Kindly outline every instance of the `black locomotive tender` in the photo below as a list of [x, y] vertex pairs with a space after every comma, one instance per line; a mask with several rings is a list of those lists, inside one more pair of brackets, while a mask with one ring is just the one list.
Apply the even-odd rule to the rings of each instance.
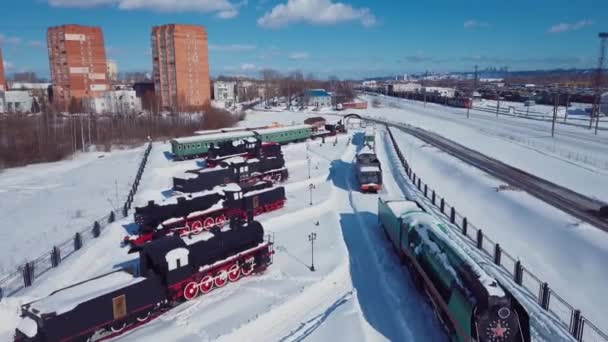
[[206, 160], [206, 167], [212, 167], [217, 166], [222, 161], [229, 158], [239, 156], [246, 159], [268, 157], [282, 156], [280, 144], [272, 142], [263, 142], [258, 138], [251, 137], [232, 141], [225, 141], [217, 144], [213, 144], [209, 149]]
[[145, 323], [182, 302], [196, 298], [199, 294], [203, 294], [246, 276], [263, 271], [272, 263], [274, 251], [271, 237], [265, 239], [262, 225], [255, 221], [245, 222], [233, 219], [229, 227], [189, 237], [167, 237], [138, 247], [139, 263], [137, 269], [121, 269], [56, 291], [46, 297], [21, 306], [22, 319], [15, 332], [14, 340], [24, 342], [94, 341], [114, 337]]
[[274, 187], [272, 183], [267, 181], [262, 181], [251, 185], [242, 187], [236, 184], [230, 184], [226, 186], [219, 186], [210, 191], [178, 198], [174, 202], [167, 204], [157, 204], [153, 201], [148, 202], [147, 206], [135, 208], [134, 219], [139, 226], [139, 235], [135, 237], [126, 236], [123, 242], [132, 246], [136, 246], [161, 237], [174, 234], [181, 235], [198, 234], [205, 230], [209, 230], [214, 227], [221, 227], [233, 217], [246, 218], [249, 211], [255, 216], [282, 208], [286, 200], [284, 187]]
[[192, 170], [186, 171], [187, 178], [173, 178], [173, 190], [185, 193], [193, 193], [212, 189], [217, 185], [233, 183], [237, 183], [241, 185], [248, 184], [252, 184], [260, 180], [267, 180], [275, 182], [285, 181], [288, 177], [288, 172], [285, 166], [285, 161], [282, 155], [276, 156], [262, 156], [259, 160], [258, 158], [246, 159], [242, 157], [234, 157], [221, 161], [219, 165], [215, 167]]

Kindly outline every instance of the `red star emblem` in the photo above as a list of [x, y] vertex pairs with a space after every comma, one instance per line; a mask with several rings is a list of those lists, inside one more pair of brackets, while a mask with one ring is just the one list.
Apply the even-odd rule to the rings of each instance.
[[489, 329], [492, 331], [493, 335], [492, 337], [497, 338], [495, 337], [500, 337], [500, 338], [504, 337], [504, 336], [508, 329], [504, 327], [502, 327], [500, 322], [498, 322], [496, 326], [496, 327]]

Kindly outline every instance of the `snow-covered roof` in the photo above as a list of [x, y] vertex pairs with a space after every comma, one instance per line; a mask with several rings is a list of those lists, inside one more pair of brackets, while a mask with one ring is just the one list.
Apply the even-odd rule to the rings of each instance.
[[26, 316], [22, 318], [17, 327], [17, 331], [18, 330], [30, 338], [34, 338], [37, 335], [38, 329], [37, 323], [32, 319]]
[[448, 257], [442, 249], [429, 237], [428, 232], [432, 231], [436, 237], [453, 251], [476, 275], [480, 282], [486, 289], [490, 296], [504, 297], [505, 293], [494, 278], [486, 273], [458, 244], [450, 234], [441, 227], [442, 223], [428, 213], [422, 212], [412, 212], [402, 216], [403, 222], [409, 226], [414, 227], [424, 241], [425, 245], [432, 249], [443, 263], [446, 270], [453, 274], [455, 278], [461, 285], [459, 276], [457, 272], [452, 266]]
[[375, 153], [373, 149], [368, 145], [366, 145], [356, 154], [359, 155], [368, 155], [370, 154], [375, 155]]
[[422, 211], [422, 209], [418, 206], [416, 202], [404, 200], [396, 200], [394, 201], [387, 201], [387, 205], [395, 215], [396, 216], [400, 216], [405, 213], [415, 211]]
[[206, 231], [204, 231], [200, 233], [195, 235], [191, 235], [183, 236], [182, 239], [186, 245], [190, 246], [191, 245], [201, 241], [206, 241], [214, 237], [213, 233]]
[[219, 201], [210, 207], [204, 210], [200, 211], [195, 211], [190, 213], [186, 216], [188, 219], [194, 217], [206, 214], [213, 211], [218, 210], [223, 208], [223, 206], [224, 200], [221, 200]]
[[232, 157], [224, 160], [222, 161], [228, 164], [240, 164], [246, 162], [246, 159], [242, 157], [238, 156], [236, 157]]
[[[38, 315], [55, 312], [59, 315], [72, 310], [79, 305], [100, 296], [137, 283], [147, 279], [142, 277], [135, 277], [125, 271], [116, 271], [97, 278], [95, 278], [73, 286], [59, 290], [49, 296], [34, 302], [30, 304], [30, 312], [34, 313]], [[36, 309], [38, 313], [32, 311]]]
[[195, 131], [194, 134], [200, 135], [204, 135], [213, 134], [222, 133], [222, 131], [220, 130], [201, 130], [199, 131]]
[[234, 132], [230, 132], [211, 134], [200, 135], [188, 137], [177, 138], [172, 140], [180, 144], [188, 143], [203, 142], [209, 142], [223, 139], [228, 140], [250, 137], [254, 136], [254, 133], [249, 131], [238, 131]]
[[301, 125], [295, 125], [280, 127], [263, 129], [254, 131], [258, 134], [267, 134], [278, 133], [296, 130], [303, 129], [312, 129], [312, 125], [303, 124]]
[[375, 166], [362, 166], [361, 168], [360, 166], [360, 171], [363, 172], [367, 173], [368, 172], [379, 172], [381, 171], [379, 167]]

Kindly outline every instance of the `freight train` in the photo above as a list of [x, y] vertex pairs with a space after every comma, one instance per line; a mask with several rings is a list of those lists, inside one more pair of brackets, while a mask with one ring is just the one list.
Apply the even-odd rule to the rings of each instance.
[[280, 156], [266, 157], [247, 159], [240, 157], [233, 157], [222, 161], [215, 167], [186, 171], [186, 178], [173, 177], [173, 190], [185, 193], [193, 193], [212, 189], [216, 186], [224, 184], [235, 183], [242, 185], [254, 184], [261, 180], [266, 180], [276, 182], [281, 182], [287, 180], [288, 176], [288, 171], [285, 167], [285, 161], [281, 154]]
[[[417, 92], [397, 92], [389, 91], [387, 95], [390, 96], [415, 100], [419, 101], [423, 101], [456, 107], [461, 108], [473, 108], [473, 99], [467, 96], [457, 95], [453, 97], [448, 97], [440, 95], [442, 94], [427, 92], [429, 93]], [[366, 91], [374, 93], [382, 93], [378, 91], [371, 89], [367, 89]]]
[[356, 155], [356, 160], [355, 170], [358, 183], [362, 192], [378, 192], [382, 187], [382, 172], [381, 165], [373, 149], [369, 145], [365, 145]]
[[215, 167], [222, 161], [234, 157], [242, 157], [246, 159], [266, 157], [276, 157], [282, 155], [280, 144], [271, 142], [263, 142], [259, 139], [254, 137], [253, 137], [231, 141], [226, 141], [215, 144], [212, 145], [209, 149], [206, 160], [206, 167]]
[[256, 221], [240, 222], [233, 220], [229, 228], [218, 229], [191, 237], [169, 237], [151, 242], [139, 247], [138, 269], [125, 268], [60, 289], [41, 299], [25, 304], [21, 308], [21, 320], [15, 332], [14, 341], [27, 342], [94, 341], [111, 338], [142, 325], [175, 306], [245, 277], [263, 271], [272, 264], [274, 251], [271, 237], [265, 239], [263, 226]]
[[453, 241], [447, 227], [432, 216], [417, 202], [405, 200], [385, 200], [380, 198], [378, 202], [379, 225], [391, 242], [394, 249], [408, 268], [417, 287], [428, 296], [442, 323], [453, 341], [506, 342], [530, 342], [529, 315], [513, 295], [494, 278], [488, 274]]
[[138, 236], [126, 236], [123, 240], [124, 245], [137, 246], [168, 235], [178, 235], [182, 236], [192, 234], [196, 235], [210, 230], [214, 227], [222, 227], [234, 217], [241, 218], [246, 218], [249, 211], [255, 216], [282, 208], [286, 200], [284, 187], [274, 187], [271, 182], [263, 181], [247, 187], [241, 187], [236, 184], [231, 184], [217, 187], [210, 191], [183, 197], [178, 197], [162, 204], [157, 204], [150, 200], [146, 206], [135, 208], [134, 220], [139, 226]]

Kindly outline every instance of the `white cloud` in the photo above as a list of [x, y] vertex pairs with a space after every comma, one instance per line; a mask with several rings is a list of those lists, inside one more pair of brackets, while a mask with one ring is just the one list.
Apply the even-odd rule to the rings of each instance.
[[308, 59], [310, 56], [308, 52], [295, 52], [291, 54], [287, 57], [291, 60], [299, 60]]
[[486, 22], [480, 21], [472, 19], [465, 21], [463, 26], [464, 26], [465, 29], [471, 29], [487, 27], [490, 25]]
[[146, 9], [161, 12], [186, 12], [217, 13], [217, 16], [225, 19], [232, 18], [238, 15], [238, 8], [246, 4], [246, 0], [239, 3], [234, 3], [229, 0], [47, 0], [51, 6], [62, 7], [72, 7], [87, 8], [101, 6], [116, 6], [121, 9], [130, 10]]
[[243, 44], [238, 44], [220, 45], [210, 44], [209, 46], [209, 50], [214, 51], [219, 51], [238, 52], [255, 50], [256, 46], [255, 45]]
[[13, 36], [7, 36], [3, 34], [0, 33], [0, 43], [7, 44], [18, 45], [22, 44], [23, 40], [21, 38]]
[[27, 42], [27, 45], [31, 47], [37, 47], [41, 48], [45, 47], [45, 44], [41, 41], [33, 40], [31, 40]]
[[6, 60], [3, 60], [4, 69], [7, 70], [13, 69], [14, 68], [14, 64]]
[[254, 64], [249, 63], [245, 63], [241, 65], [241, 70], [246, 71], [253, 70], [257, 69], [257, 66]]
[[355, 8], [347, 4], [330, 0], [288, 0], [287, 3], [277, 5], [269, 12], [260, 17], [257, 22], [259, 26], [274, 29], [284, 27], [296, 23], [305, 23], [321, 25], [327, 25], [350, 21], [358, 21], [365, 27], [373, 26], [376, 22], [376, 18], [371, 12], [369, 8]]
[[572, 31], [576, 31], [592, 25], [593, 25], [593, 21], [588, 19], [584, 19], [574, 23], [561, 23], [554, 25], [548, 29], [549, 34], [550, 33], [560, 33]]

